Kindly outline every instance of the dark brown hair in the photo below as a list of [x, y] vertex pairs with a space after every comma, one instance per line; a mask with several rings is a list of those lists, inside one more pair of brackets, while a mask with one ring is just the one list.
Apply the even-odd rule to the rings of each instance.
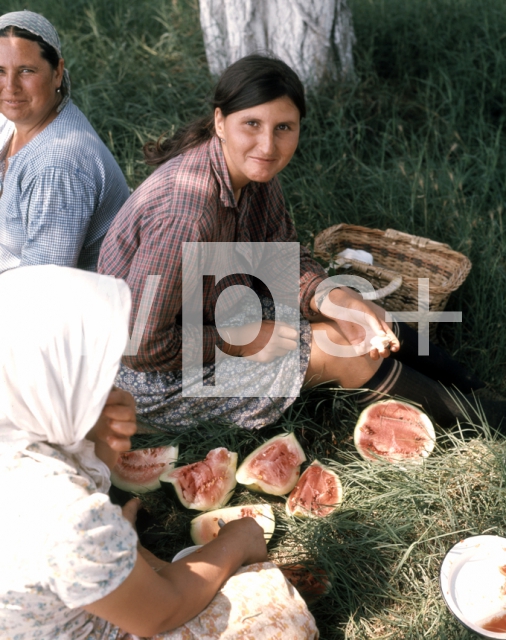
[[227, 68], [221, 76], [216, 86], [212, 103], [213, 112], [182, 127], [171, 137], [166, 139], [163, 134], [156, 142], [152, 141], [145, 144], [143, 149], [146, 163], [154, 166], [159, 165], [180, 154], [212, 138], [215, 133], [214, 126], [214, 110], [219, 107], [225, 117], [235, 112], [269, 102], [285, 96], [293, 102], [299, 111], [302, 119], [306, 114], [304, 88], [296, 73], [285, 63], [277, 58], [258, 54], [253, 54], [242, 58]]
[[15, 26], [8, 26], [0, 30], [0, 37], [17, 37], [32, 41], [37, 42], [41, 50], [41, 55], [51, 66], [55, 70], [58, 68], [59, 58], [57, 51], [40, 36], [29, 31]]

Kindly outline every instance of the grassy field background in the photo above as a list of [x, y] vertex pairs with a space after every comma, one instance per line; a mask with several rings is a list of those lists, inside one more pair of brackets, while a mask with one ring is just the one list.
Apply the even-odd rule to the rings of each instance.
[[[448, 308], [463, 311], [463, 324], [442, 326], [439, 338], [454, 355], [470, 366], [499, 392], [506, 393], [506, 257], [504, 195], [506, 172], [506, 4], [501, 0], [351, 0], [357, 38], [355, 53], [357, 82], [349, 85], [330, 84], [308, 97], [309, 109], [296, 156], [282, 176], [285, 195], [303, 243], [310, 243], [317, 232], [338, 221], [402, 230], [445, 242], [469, 256], [474, 266], [466, 283], [450, 300]], [[439, 434], [436, 450], [425, 466], [412, 471], [385, 466], [373, 467], [359, 460], [349, 439], [357, 413], [352, 401], [335, 390], [316, 390], [302, 398], [275, 428], [251, 435], [216, 425], [205, 426], [217, 444], [231, 444], [244, 456], [258, 441], [283, 429], [294, 430], [303, 443], [309, 458], [330, 459], [346, 486], [342, 511], [324, 521], [295, 523], [284, 516], [281, 502], [277, 507], [279, 537], [272, 544], [273, 557], [283, 548], [291, 550], [291, 558], [314, 562], [328, 571], [334, 583], [330, 594], [312, 606], [324, 639], [408, 638], [465, 639], [474, 637], [452, 620], [440, 598], [437, 575], [445, 550], [462, 536], [484, 532], [504, 534], [506, 520], [505, 469], [506, 446], [478, 424], [474, 433]], [[33, 0], [24, 3], [2, 0], [2, 12], [26, 8], [43, 13], [58, 29], [73, 84], [73, 97], [117, 158], [131, 186], [136, 187], [150, 172], [141, 159], [141, 143], [206, 112], [213, 83], [206, 65], [196, 0]], [[176, 511], [156, 494], [152, 499], [153, 511], [165, 522], [167, 535], [156, 545], [168, 556], [188, 540], [188, 515]], [[182, 437], [181, 447], [188, 462], [203, 454], [191, 432]]]

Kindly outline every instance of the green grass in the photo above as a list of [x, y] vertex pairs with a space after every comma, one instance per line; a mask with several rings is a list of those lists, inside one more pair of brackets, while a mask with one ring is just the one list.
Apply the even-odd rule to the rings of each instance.
[[[269, 546], [271, 558], [281, 564], [302, 563], [323, 568], [333, 583], [330, 592], [311, 606], [324, 640], [363, 640], [371, 638], [412, 639], [418, 638], [471, 640], [475, 636], [462, 628], [447, 611], [439, 591], [439, 568], [447, 549], [464, 537], [480, 534], [506, 535], [506, 441], [492, 437], [485, 425], [468, 427], [466, 432], [438, 433], [435, 450], [422, 466], [397, 466], [386, 463], [371, 464], [358, 457], [351, 435], [358, 416], [351, 397], [343, 398], [331, 390], [319, 389], [303, 396], [287, 414], [281, 424], [255, 433], [216, 424], [203, 425], [174, 438], [167, 434], [137, 437], [136, 447], [162, 445], [178, 441], [182, 464], [201, 460], [211, 448], [221, 445], [238, 452], [240, 461], [265, 439], [288, 430], [293, 430], [311, 461], [317, 459], [329, 465], [341, 478], [345, 498], [340, 510], [323, 519], [293, 519], [285, 514], [284, 499], [250, 493], [245, 487], [237, 486], [230, 505], [267, 501], [272, 505], [276, 520], [276, 532]], [[189, 537], [190, 521], [196, 514], [182, 508], [161, 490], [143, 496], [144, 503], [158, 523], [158, 527], [145, 531], [145, 542], [156, 553], [168, 560], [180, 549], [193, 543]]]
[[[474, 267], [465, 285], [450, 299], [449, 309], [463, 310], [463, 325], [441, 327], [441, 338], [447, 348], [505, 393], [506, 346], [504, 320], [506, 280], [503, 197], [506, 169], [504, 124], [506, 91], [506, 11], [502, 0], [411, 0], [352, 0], [358, 42], [355, 51], [358, 82], [353, 85], [330, 84], [308, 98], [309, 108], [298, 152], [282, 176], [287, 203], [295, 219], [302, 243], [309, 243], [316, 232], [340, 221], [384, 228], [391, 227], [443, 241], [470, 257]], [[62, 35], [63, 49], [72, 77], [74, 98], [114, 153], [133, 188], [150, 173], [141, 157], [141, 143], [206, 112], [213, 84], [207, 68], [198, 16], [197, 0], [147, 0], [77, 1], [71, 5], [60, 0], [35, 0], [25, 6], [49, 15]], [[6, 0], [5, 9], [20, 8], [13, 0]]]
[[[446, 242], [471, 258], [474, 266], [466, 283], [451, 297], [448, 308], [463, 311], [463, 324], [441, 326], [440, 341], [499, 391], [506, 393], [506, 349], [505, 326], [506, 257], [504, 199], [506, 175], [506, 7], [503, 0], [350, 0], [356, 28], [356, 84], [329, 84], [308, 97], [308, 117], [304, 123], [299, 150], [282, 177], [286, 199], [303, 243], [309, 243], [318, 231], [339, 222], [398, 229]], [[341, 511], [326, 520], [294, 522], [285, 517], [281, 501], [276, 509], [279, 535], [270, 548], [274, 556], [283, 548], [292, 550], [296, 559], [306, 555], [327, 570], [333, 581], [332, 592], [312, 607], [324, 639], [417, 638], [461, 640], [473, 637], [452, 620], [439, 595], [438, 572], [445, 550], [464, 535], [487, 532], [504, 534], [506, 502], [503, 488], [506, 446], [480, 427], [466, 438], [438, 433], [438, 448], [423, 467], [409, 471], [389, 466], [372, 466], [359, 460], [349, 439], [357, 415], [353, 403], [336, 391], [313, 390], [288, 411], [281, 424], [254, 435], [214, 424], [201, 427], [214, 433], [210, 442], [227, 445], [245, 455], [258, 441], [284, 428], [296, 431], [310, 459], [330, 460], [343, 480], [346, 497]], [[197, 0], [29, 0], [22, 6], [12, 0], [3, 0], [3, 11], [27, 8], [44, 13], [58, 28], [73, 83], [73, 96], [117, 158], [133, 188], [150, 173], [141, 158], [141, 144], [205, 112], [213, 81], [208, 73], [199, 22]], [[190, 515], [176, 509], [157, 493], [150, 498], [153, 512], [167, 524], [166, 534], [154, 545], [168, 556], [187, 542]], [[202, 433], [182, 436], [181, 450], [187, 461], [204, 454]], [[250, 499], [243, 492], [235, 500]]]

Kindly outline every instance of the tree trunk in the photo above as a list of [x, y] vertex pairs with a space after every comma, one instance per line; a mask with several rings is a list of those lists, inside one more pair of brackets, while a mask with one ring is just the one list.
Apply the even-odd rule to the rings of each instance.
[[200, 0], [200, 17], [207, 57], [211, 73], [218, 75], [233, 62], [246, 55], [256, 52], [270, 52], [283, 60], [295, 70], [307, 88], [313, 88], [326, 78], [354, 79], [354, 72], [352, 47], [355, 41], [351, 12], [345, 0]]

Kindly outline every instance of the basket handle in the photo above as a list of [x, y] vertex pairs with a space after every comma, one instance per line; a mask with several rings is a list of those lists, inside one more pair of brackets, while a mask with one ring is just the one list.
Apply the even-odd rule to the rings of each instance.
[[366, 293], [362, 294], [364, 300], [378, 300], [387, 296], [391, 294], [401, 287], [403, 279], [401, 275], [400, 275], [393, 278], [388, 285], [385, 286], [370, 293]]
[[440, 248], [451, 249], [451, 247], [447, 244], [431, 240], [427, 238], [417, 236], [404, 232], [398, 231], [394, 229], [387, 229], [384, 234], [384, 237], [394, 240], [402, 240], [408, 242], [414, 246], [422, 248]]
[[[364, 300], [372, 301], [381, 299], [391, 294], [401, 287], [403, 280], [402, 275], [396, 275], [387, 285], [370, 293], [363, 293], [362, 295]], [[349, 260], [342, 258], [338, 258], [330, 265], [336, 267], [343, 267], [346, 265], [353, 266], [354, 269], [367, 275], [369, 274], [370, 265], [356, 260], [349, 261]]]

